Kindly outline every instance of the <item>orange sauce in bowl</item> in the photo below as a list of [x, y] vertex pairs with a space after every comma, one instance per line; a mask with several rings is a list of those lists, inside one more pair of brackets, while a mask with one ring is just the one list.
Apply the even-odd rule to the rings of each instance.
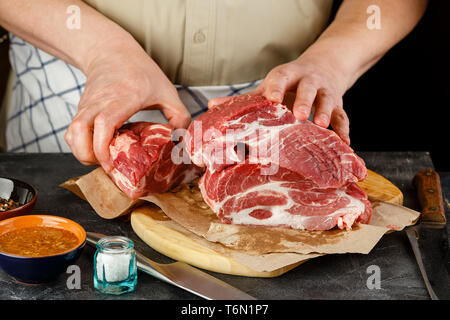
[[0, 235], [0, 251], [9, 254], [28, 257], [40, 257], [60, 254], [76, 247], [79, 241], [77, 237], [74, 233], [64, 229], [51, 227], [35, 226], [10, 231]]

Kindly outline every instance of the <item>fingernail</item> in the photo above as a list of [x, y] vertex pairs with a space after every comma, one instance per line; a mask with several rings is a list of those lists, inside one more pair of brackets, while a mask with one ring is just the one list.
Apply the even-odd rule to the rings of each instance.
[[294, 116], [299, 120], [306, 120], [308, 116], [307, 112], [302, 108], [304, 107], [299, 107], [294, 110]]
[[325, 126], [327, 125], [328, 119], [326, 116], [322, 115], [320, 115], [317, 120], [318, 121], [320, 125]]
[[275, 91], [271, 93], [272, 98], [278, 101], [282, 100], [282, 96], [280, 92], [276, 91]]
[[106, 172], [110, 172], [113, 171], [114, 167], [109, 163], [107, 163], [103, 165], [103, 167]]

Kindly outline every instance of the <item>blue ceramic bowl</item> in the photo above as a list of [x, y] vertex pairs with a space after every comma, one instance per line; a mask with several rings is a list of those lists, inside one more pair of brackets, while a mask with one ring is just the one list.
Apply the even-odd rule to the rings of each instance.
[[70, 220], [61, 217], [44, 215], [26, 215], [12, 218], [0, 221], [0, 235], [17, 229], [33, 227], [48, 227], [61, 228], [69, 231], [75, 234], [78, 239], [77, 245], [73, 248], [59, 254], [40, 257], [30, 257], [20, 256], [2, 252], [0, 250], [0, 268], [5, 272], [20, 282], [32, 284], [38, 284], [50, 282], [58, 277], [61, 273], [66, 272], [68, 266], [74, 264], [80, 255], [85, 245], [86, 239], [86, 232], [80, 225]]

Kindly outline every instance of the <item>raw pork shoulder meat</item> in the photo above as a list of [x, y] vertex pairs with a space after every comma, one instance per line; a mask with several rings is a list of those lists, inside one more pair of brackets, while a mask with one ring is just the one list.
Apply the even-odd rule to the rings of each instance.
[[150, 193], [160, 193], [165, 192], [181, 183], [186, 183], [201, 175], [203, 169], [191, 164], [183, 164], [177, 165], [172, 162], [171, 157], [172, 150], [175, 145], [172, 139], [172, 130], [169, 125], [157, 123], [145, 122], [128, 123], [117, 131], [115, 136], [110, 144], [110, 155], [114, 168], [109, 174], [112, 179], [119, 188], [130, 198], [135, 199]]
[[[308, 121], [297, 121], [290, 110], [283, 105], [274, 103], [260, 96], [247, 96], [236, 97], [213, 108], [198, 118], [190, 125], [186, 139], [186, 146], [195, 164], [206, 167], [206, 172], [199, 182], [200, 188], [205, 201], [218, 216], [222, 223], [271, 226], [280, 226], [310, 230], [326, 230], [336, 227], [350, 229], [354, 222], [369, 223], [372, 212], [367, 196], [355, 182], [365, 179], [367, 172], [364, 162], [333, 131], [322, 128]], [[239, 153], [236, 148], [240, 145], [243, 152]], [[269, 170], [275, 165], [275, 170]]]
[[186, 145], [191, 154], [192, 161], [199, 166], [205, 166], [211, 170], [220, 170], [231, 164], [242, 162], [245, 158], [237, 153], [235, 146], [241, 144], [252, 150], [247, 156], [251, 163], [259, 163], [263, 164], [272, 163], [297, 173], [314, 182], [320, 187], [339, 187], [349, 182], [360, 181], [366, 177], [367, 171], [364, 162], [333, 131], [322, 128], [309, 121], [300, 122], [295, 119], [291, 111], [283, 105], [274, 103], [261, 96], [246, 96], [235, 98], [210, 110], [196, 119], [188, 129], [189, 133]]

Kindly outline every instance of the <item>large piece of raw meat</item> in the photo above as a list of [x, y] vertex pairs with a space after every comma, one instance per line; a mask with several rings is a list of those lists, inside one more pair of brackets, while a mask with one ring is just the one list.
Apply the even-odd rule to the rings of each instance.
[[191, 158], [196, 165], [206, 167], [206, 172], [199, 182], [203, 197], [223, 223], [272, 226], [284, 226], [298, 229], [315, 230], [327, 230], [336, 226], [349, 229], [355, 222], [368, 223], [372, 212], [366, 194], [354, 183], [367, 177], [367, 170], [362, 159], [332, 131], [318, 126], [309, 121], [297, 121], [290, 110], [283, 105], [274, 103], [260, 96], [250, 96], [246, 95], [235, 98], [215, 107], [196, 119], [190, 126], [185, 142]]

